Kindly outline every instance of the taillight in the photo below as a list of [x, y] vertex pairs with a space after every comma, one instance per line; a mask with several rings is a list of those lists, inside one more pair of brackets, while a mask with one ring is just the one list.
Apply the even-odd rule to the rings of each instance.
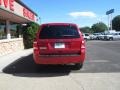
[[81, 44], [81, 49], [85, 49], [85, 41], [83, 40]]
[[81, 47], [81, 53], [85, 53], [85, 42], [86, 41], [82, 40]]
[[34, 40], [33, 45], [34, 54], [37, 55], [39, 54], [39, 51], [37, 41], [35, 41]]
[[38, 46], [36, 41], [34, 41], [33, 44], [33, 48], [34, 50], [38, 50]]

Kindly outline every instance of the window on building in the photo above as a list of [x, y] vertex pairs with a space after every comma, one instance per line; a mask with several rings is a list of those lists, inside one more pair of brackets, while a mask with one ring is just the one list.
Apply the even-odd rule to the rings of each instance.
[[0, 41], [2, 39], [6, 39], [7, 38], [6, 35], [7, 34], [6, 27], [6, 22], [4, 20], [0, 20]]
[[20, 24], [15, 23], [11, 22], [10, 24], [10, 28], [11, 38], [19, 38], [21, 35], [21, 30], [20, 26], [21, 28]]

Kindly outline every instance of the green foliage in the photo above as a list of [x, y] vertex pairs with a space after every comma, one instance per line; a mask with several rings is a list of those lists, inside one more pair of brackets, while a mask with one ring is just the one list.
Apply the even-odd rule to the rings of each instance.
[[31, 48], [32, 48], [33, 42], [36, 34], [38, 30], [39, 26], [38, 24], [31, 22], [33, 23], [30, 23], [26, 26], [23, 27], [23, 33], [24, 45], [26, 49]]
[[80, 31], [84, 33], [92, 33], [92, 32], [91, 28], [86, 26], [87, 27], [84, 27], [80, 28]]
[[92, 29], [94, 33], [98, 33], [103, 32], [106, 30], [107, 30], [107, 28], [106, 24], [102, 23], [104, 22], [98, 22], [100, 23], [93, 24], [91, 29]]
[[112, 23], [113, 29], [117, 31], [120, 31], [120, 15], [116, 16], [114, 19], [113, 17]]

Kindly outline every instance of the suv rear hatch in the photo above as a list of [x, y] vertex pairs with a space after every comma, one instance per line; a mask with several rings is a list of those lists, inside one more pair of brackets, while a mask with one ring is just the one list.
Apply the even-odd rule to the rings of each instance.
[[69, 25], [47, 25], [42, 27], [39, 35], [38, 46], [40, 55], [53, 55], [51, 56], [56, 55], [80, 55], [81, 43], [82, 41], [81, 40], [79, 30], [78, 32], [77, 27]]

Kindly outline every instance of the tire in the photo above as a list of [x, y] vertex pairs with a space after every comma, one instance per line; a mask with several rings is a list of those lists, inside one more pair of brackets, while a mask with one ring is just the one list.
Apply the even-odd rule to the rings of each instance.
[[74, 67], [75, 67], [75, 70], [80, 70], [83, 66], [83, 64], [81, 63], [76, 63]]
[[113, 37], [110, 37], [109, 39], [110, 41], [113, 40]]
[[97, 39], [98, 40], [99, 40], [98, 36]]

